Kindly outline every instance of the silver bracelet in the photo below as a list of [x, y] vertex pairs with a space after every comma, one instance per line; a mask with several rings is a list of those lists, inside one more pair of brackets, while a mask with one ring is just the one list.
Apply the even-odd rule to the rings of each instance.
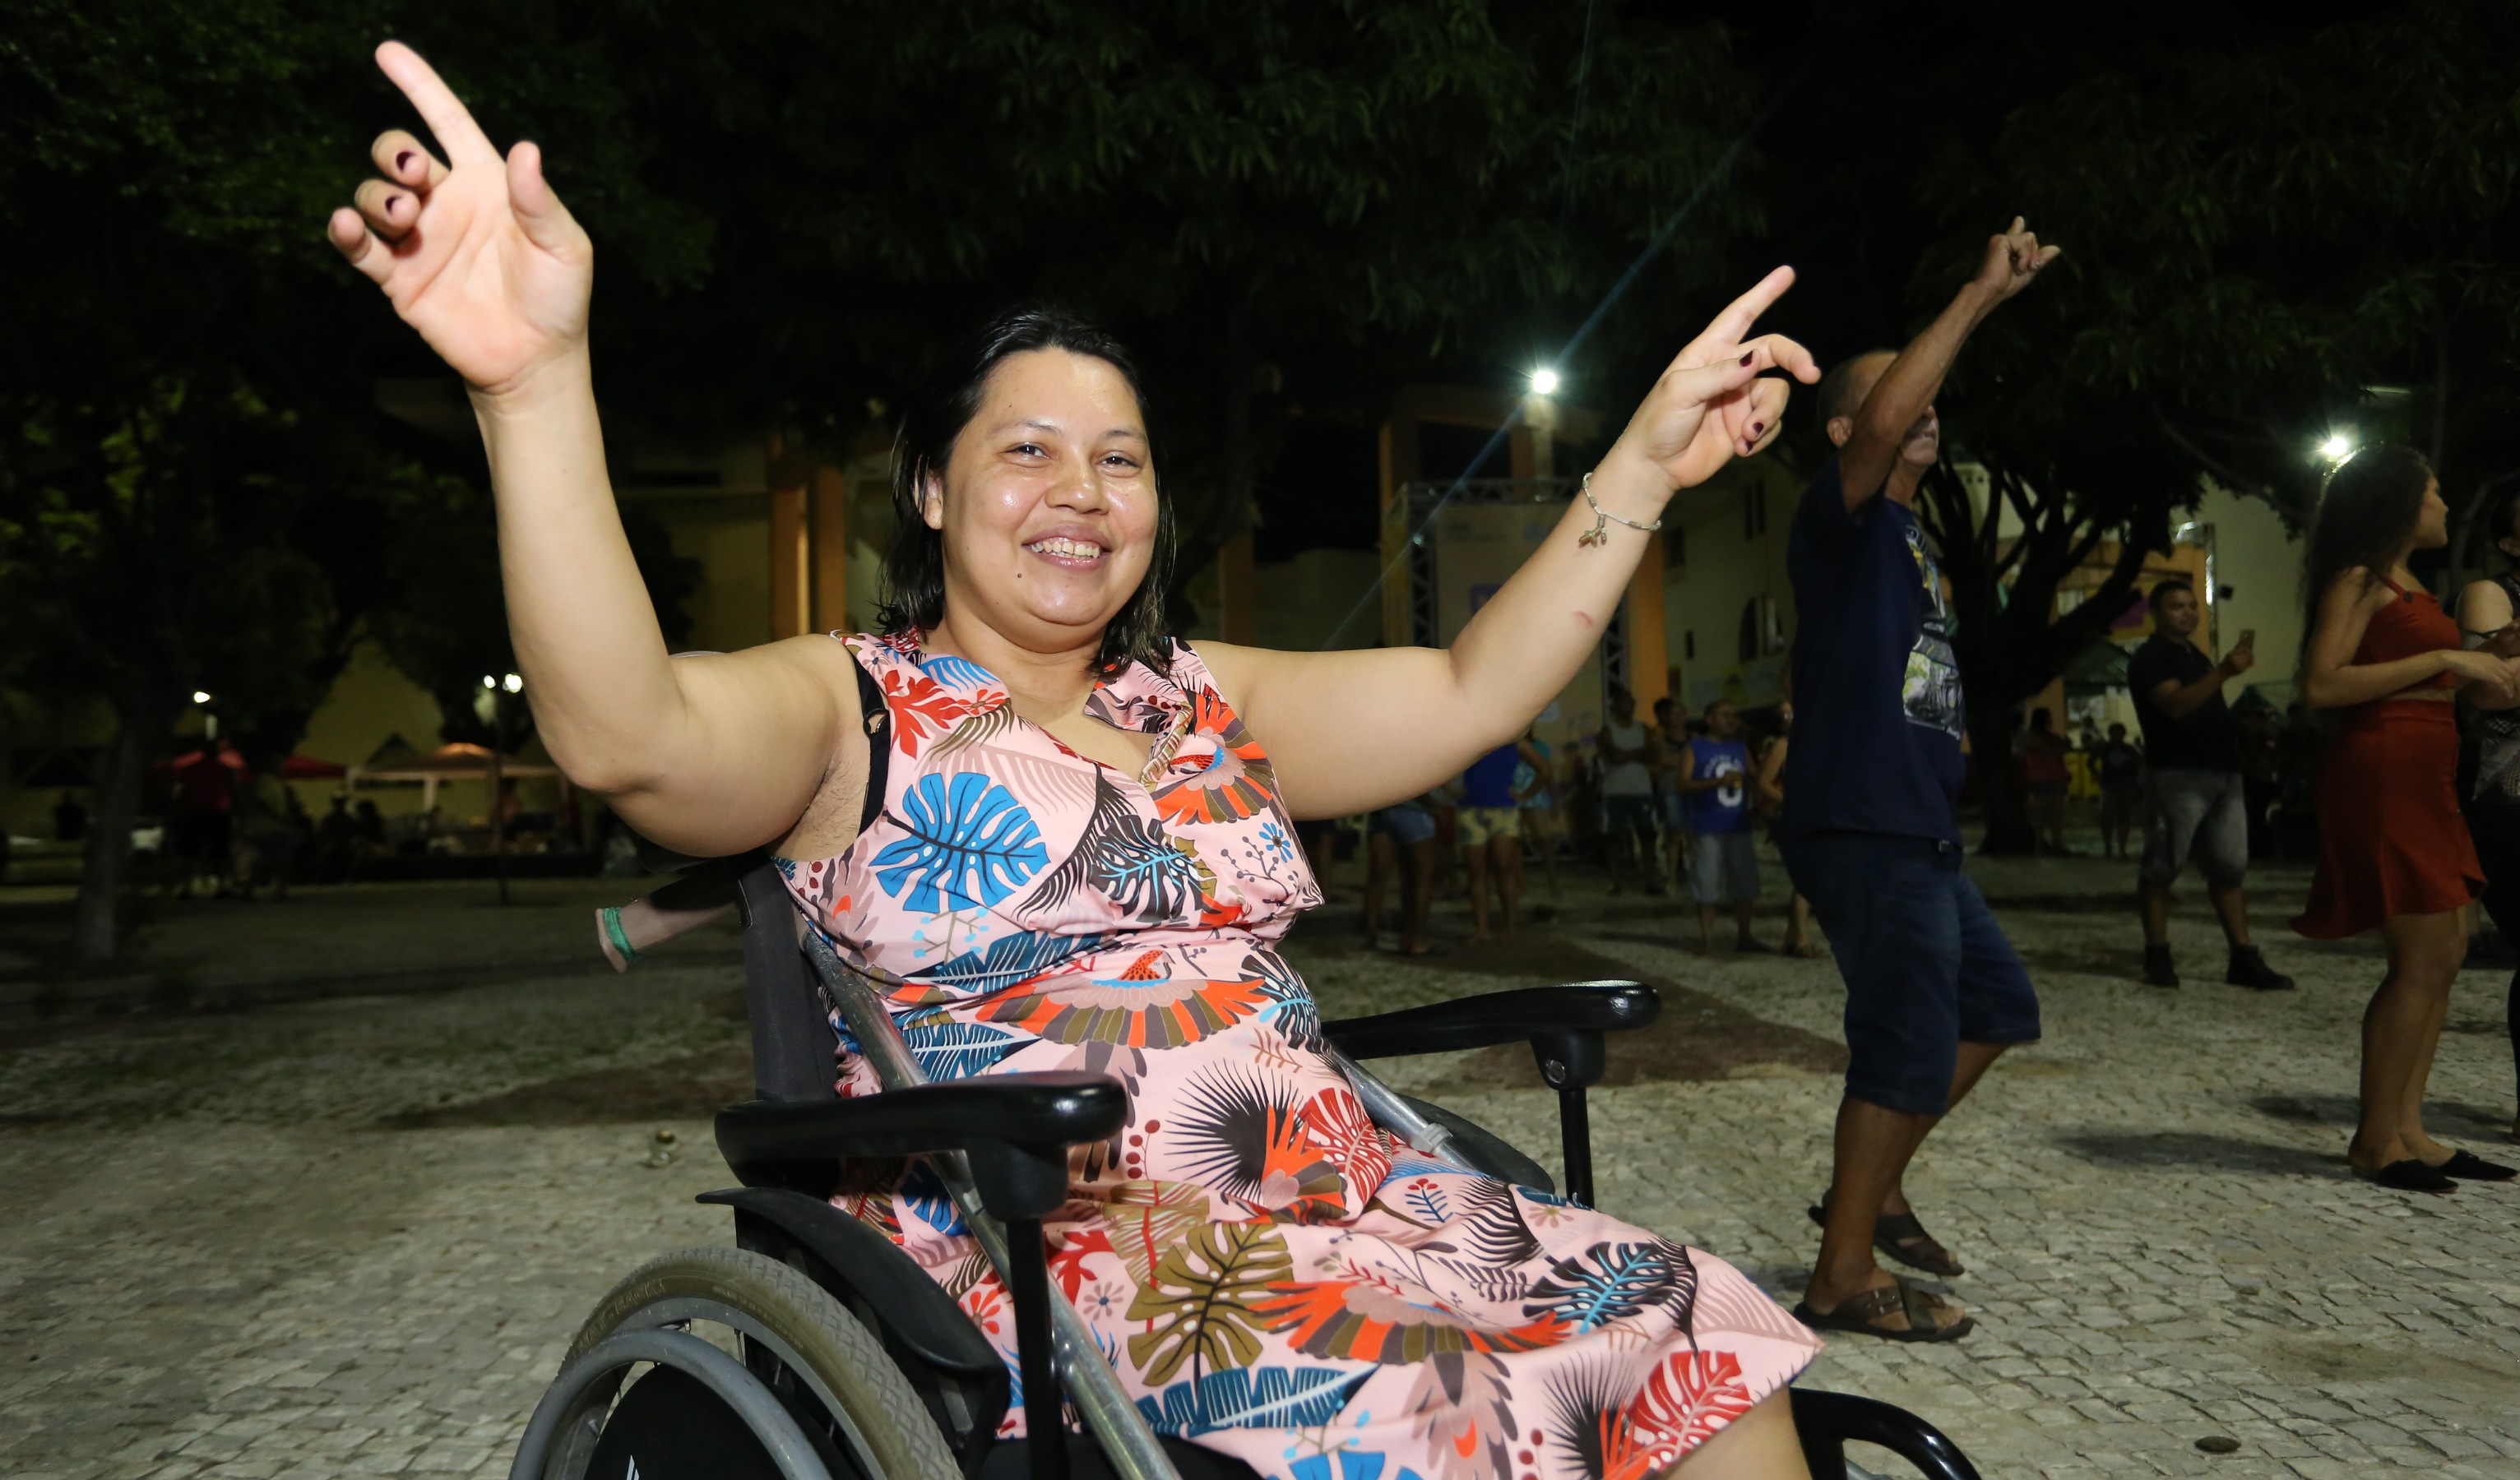
[[1607, 544], [1607, 522], [1614, 521], [1626, 527], [1649, 534], [1658, 531], [1662, 526], [1662, 520], [1658, 518], [1649, 523], [1641, 523], [1604, 511], [1591, 493], [1590, 486], [1592, 472], [1588, 471], [1582, 479], [1581, 490], [1583, 497], [1596, 516], [1595, 525], [1579, 537], [1579, 544], [1585, 546], [1598, 546]]

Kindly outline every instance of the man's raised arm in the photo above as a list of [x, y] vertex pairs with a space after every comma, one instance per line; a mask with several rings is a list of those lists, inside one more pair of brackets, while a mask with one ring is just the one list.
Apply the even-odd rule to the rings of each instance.
[[1854, 510], [1885, 488], [1899, 465], [1898, 450], [1933, 413], [1933, 403], [1963, 342], [1993, 309], [2017, 292], [2061, 252], [2060, 247], [2042, 247], [2017, 216], [2009, 229], [1991, 238], [1980, 269], [1928, 328], [1896, 356], [1869, 390], [1844, 432], [1831, 438], [1841, 443], [1840, 475], [1847, 509]]

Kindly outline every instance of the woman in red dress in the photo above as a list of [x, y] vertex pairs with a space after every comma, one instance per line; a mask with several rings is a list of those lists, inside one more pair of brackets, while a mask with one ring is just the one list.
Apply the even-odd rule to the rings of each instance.
[[2452, 988], [2467, 950], [2466, 906], [2483, 888], [2482, 871], [2457, 804], [2454, 693], [2468, 685], [2506, 701], [2520, 686], [2520, 669], [2490, 650], [2462, 650], [2459, 630], [2410, 572], [2408, 555], [2447, 544], [2447, 509], [2425, 459], [2409, 449], [2386, 446], [2358, 453], [2332, 472], [2310, 539], [2308, 590], [2313, 608], [2298, 688], [2312, 708], [2340, 710], [2338, 732], [2321, 770], [2317, 796], [2320, 849], [2308, 911], [2292, 926], [2311, 939], [2335, 939], [2379, 927], [2387, 944], [2388, 969], [2363, 1017], [2360, 1122], [2347, 1157], [2361, 1175], [2403, 1191], [2449, 1192], [2459, 1179], [2503, 1180], [2513, 1172], [2436, 1142], [2422, 1130], [2420, 1108]]

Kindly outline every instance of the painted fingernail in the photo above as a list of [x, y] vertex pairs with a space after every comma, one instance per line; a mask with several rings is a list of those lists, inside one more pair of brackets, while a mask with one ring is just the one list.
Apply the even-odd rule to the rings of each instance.
[[1755, 356], [1755, 352], [1749, 352], [1742, 355], [1739, 362], [1742, 366], [1747, 366], [1752, 364]]
[[396, 154], [395, 162], [396, 172], [406, 172], [410, 168], [411, 162], [415, 157], [410, 150]]
[[1751, 427], [1754, 437], [1764, 433], [1766, 424], [1762, 423], [1753, 423]]

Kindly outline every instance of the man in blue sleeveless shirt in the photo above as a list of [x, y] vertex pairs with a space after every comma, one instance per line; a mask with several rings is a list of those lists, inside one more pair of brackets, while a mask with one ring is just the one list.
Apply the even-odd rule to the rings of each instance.
[[1939, 567], [1911, 508], [1922, 477], [1940, 456], [1935, 398], [1961, 345], [1979, 324], [2056, 256], [2016, 221], [1990, 241], [1980, 270], [1923, 334], [1901, 351], [1869, 353], [1838, 366], [1821, 385], [1819, 413], [1836, 454], [1821, 466], [1794, 517], [1786, 560], [1799, 613], [1791, 685], [1800, 711], [1779, 830], [1789, 875], [1812, 904], [1848, 988], [1845, 1027], [1851, 1061], [1835, 1133], [1832, 1190], [1812, 1213], [1823, 1228], [1822, 1250], [1796, 1315], [1813, 1326], [1910, 1340], [1956, 1339], [1972, 1325], [1958, 1307], [1881, 1270], [1874, 1249], [1936, 1275], [1960, 1274], [1958, 1262], [1923, 1231], [1902, 1190], [1903, 1172], [1927, 1134], [2007, 1046], [2039, 1038], [2038, 1003], [2023, 966], [1961, 867], [1955, 805], [1963, 774], [1961, 692]]
[[1688, 873], [1689, 887], [1698, 908], [1701, 951], [1710, 951], [1717, 905], [1730, 902], [1736, 919], [1736, 949], [1744, 952], [1765, 949], [1752, 934], [1752, 916], [1760, 890], [1748, 792], [1752, 773], [1736, 706], [1730, 699], [1719, 699], [1706, 710], [1707, 735], [1689, 739], [1680, 751], [1674, 785], [1686, 803], [1685, 814], [1691, 841]]

